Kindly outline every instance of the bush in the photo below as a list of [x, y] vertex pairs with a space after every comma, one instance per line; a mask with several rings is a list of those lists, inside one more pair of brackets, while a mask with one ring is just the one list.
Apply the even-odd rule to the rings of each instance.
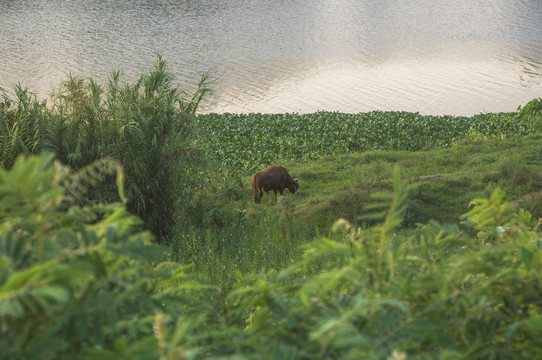
[[538, 130], [538, 131], [542, 130], [542, 98], [535, 98], [529, 102], [523, 107], [518, 107], [518, 111], [521, 116], [525, 118], [528, 124], [533, 128]]
[[[118, 203], [105, 206], [81, 207], [72, 204], [70, 189], [77, 189], [78, 178], [57, 162], [53, 162], [53, 154], [45, 154], [39, 157], [19, 158], [9, 171], [0, 168], [0, 346], [2, 359], [24, 358], [33, 359], [79, 358], [83, 355], [114, 348], [133, 358], [140, 356], [142, 351], [151, 349], [156, 342], [152, 332], [153, 313], [162, 309], [172, 293], [162, 290], [164, 283], [181, 274], [179, 268], [164, 263], [159, 266], [151, 266], [162, 250], [156, 245], [151, 245], [151, 235], [130, 230], [140, 221]], [[119, 168], [114, 163], [110, 168]]]
[[[99, 159], [112, 158], [121, 163], [126, 173], [127, 208], [143, 220], [145, 228], [151, 230], [160, 241], [179, 219], [185, 221], [194, 189], [199, 180], [199, 172], [195, 164], [203, 157], [193, 145], [193, 119], [199, 103], [208, 90], [205, 85], [206, 75], [203, 76], [197, 90], [188, 101], [179, 87], [174, 85], [172, 76], [166, 71], [166, 62], [159, 56], [155, 67], [133, 84], [120, 85], [118, 71], [112, 74], [105, 89], [94, 81], [70, 76], [54, 94], [51, 107], [47, 108], [26, 90], [16, 87], [14, 101], [4, 92], [0, 108], [0, 164], [9, 169], [18, 154], [28, 155], [48, 151], [55, 153], [57, 159], [75, 170], [81, 169]], [[112, 178], [87, 192], [81, 203], [104, 202], [113, 201], [116, 192]]]
[[0, 99], [0, 166], [10, 168], [13, 164], [15, 160], [20, 154], [29, 155], [38, 153], [47, 147], [49, 119], [47, 109], [44, 103], [38, 102], [36, 96], [18, 85], [14, 87], [14, 100], [4, 90]]
[[[184, 279], [183, 267], [169, 262], [159, 263], [160, 249], [150, 244], [150, 234], [131, 231], [138, 220], [119, 205], [81, 207], [71, 204], [71, 191], [80, 191], [80, 176], [72, 174], [49, 155], [18, 159], [9, 171], [0, 169], [0, 354], [4, 358], [50, 359], [63, 358], [118, 359], [156, 358], [167, 359], [222, 359], [227, 358], [264, 359], [404, 359], [408, 358], [485, 359], [529, 359], [541, 357], [542, 313], [542, 250], [541, 223], [523, 210], [517, 212], [504, 201], [504, 194], [497, 188], [489, 199], [475, 199], [462, 220], [478, 235], [470, 237], [451, 225], [429, 224], [412, 236], [397, 236], [395, 230], [402, 220], [409, 188], [403, 188], [397, 170], [393, 182], [394, 193], [374, 193], [370, 219], [378, 224], [360, 230], [342, 219], [334, 227], [338, 240], [322, 237], [307, 245], [301, 258], [280, 270], [238, 275], [238, 282], [229, 293]], [[107, 168], [118, 169], [118, 165], [110, 164]]]
[[[516, 212], [504, 200], [504, 194], [496, 189], [490, 199], [474, 199], [472, 209], [462, 217], [478, 236], [470, 237], [451, 225], [430, 224], [411, 237], [397, 237], [395, 231], [404, 216], [406, 195], [410, 189], [402, 188], [397, 172], [394, 179], [394, 194], [375, 193], [372, 219], [380, 219], [382, 224], [359, 230], [343, 220], [335, 224], [335, 231], [345, 235], [342, 241], [321, 238], [308, 245], [301, 260], [279, 271], [273, 270], [264, 273], [239, 275], [240, 282], [226, 298], [213, 297], [215, 304], [196, 317], [192, 314], [171, 315], [160, 320], [171, 359], [178, 350], [197, 358], [296, 359], [436, 359], [530, 359], [542, 356], [539, 338], [542, 334], [542, 238], [540, 234], [540, 224], [525, 211]], [[187, 324], [194, 325], [192, 333]]]

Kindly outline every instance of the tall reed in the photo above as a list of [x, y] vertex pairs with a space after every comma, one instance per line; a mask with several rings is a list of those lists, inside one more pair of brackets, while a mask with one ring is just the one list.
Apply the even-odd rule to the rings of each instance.
[[[53, 94], [51, 107], [39, 102], [34, 95], [19, 86], [15, 87], [13, 100], [5, 91], [0, 104], [0, 163], [8, 169], [19, 154], [29, 155], [47, 151], [55, 153], [57, 159], [75, 170], [81, 169], [99, 159], [110, 158], [118, 160], [125, 168], [128, 209], [142, 218], [146, 228], [151, 230], [159, 240], [168, 234], [176, 220], [186, 221], [187, 212], [199, 174], [195, 167], [202, 155], [193, 145], [193, 121], [198, 105], [209, 90], [206, 85], [207, 75], [203, 75], [195, 93], [188, 100], [179, 86], [174, 84], [174, 78], [166, 69], [166, 61], [159, 55], [155, 67], [132, 84], [120, 84], [120, 72], [112, 72], [106, 87], [102, 86], [93, 80], [70, 75]], [[88, 192], [80, 202], [117, 201], [115, 183], [112, 179]]]

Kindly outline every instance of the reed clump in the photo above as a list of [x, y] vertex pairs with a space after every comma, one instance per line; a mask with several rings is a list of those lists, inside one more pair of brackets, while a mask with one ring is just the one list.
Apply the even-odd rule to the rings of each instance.
[[[123, 166], [126, 176], [126, 195], [128, 209], [143, 219], [145, 228], [151, 230], [159, 240], [167, 236], [168, 232], [179, 219], [186, 220], [194, 189], [200, 181], [197, 168], [202, 159], [201, 153], [193, 147], [193, 120], [199, 103], [208, 90], [204, 74], [196, 92], [187, 100], [179, 86], [173, 83], [173, 76], [166, 71], [166, 61], [159, 56], [153, 69], [143, 75], [133, 84], [121, 84], [119, 72], [113, 72], [106, 86], [102, 86], [91, 79], [84, 79], [70, 75], [53, 94], [50, 106], [38, 101], [29, 91], [18, 86], [14, 88], [13, 101], [4, 91], [0, 111], [0, 164], [9, 169], [19, 154], [38, 154], [45, 151], [54, 153], [57, 159], [74, 170], [80, 169], [100, 159], [107, 158], [115, 159]], [[110, 180], [98, 184], [81, 199], [82, 203], [89, 202], [112, 202], [118, 200], [114, 181]]]

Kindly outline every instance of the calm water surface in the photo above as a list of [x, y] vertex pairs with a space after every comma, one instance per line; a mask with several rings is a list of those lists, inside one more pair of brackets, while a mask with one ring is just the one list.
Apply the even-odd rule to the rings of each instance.
[[0, 0], [0, 87], [8, 89], [18, 81], [45, 99], [69, 73], [105, 82], [111, 70], [121, 70], [125, 81], [132, 81], [154, 64], [158, 52], [169, 61], [169, 69], [185, 89], [192, 91], [202, 72], [209, 71], [212, 77], [214, 93], [202, 104], [201, 112], [313, 112], [319, 110], [358, 112], [374, 110], [402, 110], [433, 114], [469, 115], [481, 112], [515, 111], [519, 105], [542, 95], [542, 0], [306, 0], [138, 0], [134, 1], [104, 0]]

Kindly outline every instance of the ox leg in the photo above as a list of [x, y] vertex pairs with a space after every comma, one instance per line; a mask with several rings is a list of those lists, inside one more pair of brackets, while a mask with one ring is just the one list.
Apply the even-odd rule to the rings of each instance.
[[253, 199], [255, 204], [261, 203], [260, 202], [261, 198], [263, 194], [263, 192], [262, 188], [259, 188], [253, 184]]
[[258, 191], [255, 189], [253, 193], [253, 197], [254, 203], [258, 204], [257, 203], [259, 202], [259, 198], [258, 195], [259, 195]]
[[256, 195], [255, 201], [256, 203], [260, 203], [261, 201], [261, 199], [263, 195], [263, 189], [258, 189], [258, 193]]

